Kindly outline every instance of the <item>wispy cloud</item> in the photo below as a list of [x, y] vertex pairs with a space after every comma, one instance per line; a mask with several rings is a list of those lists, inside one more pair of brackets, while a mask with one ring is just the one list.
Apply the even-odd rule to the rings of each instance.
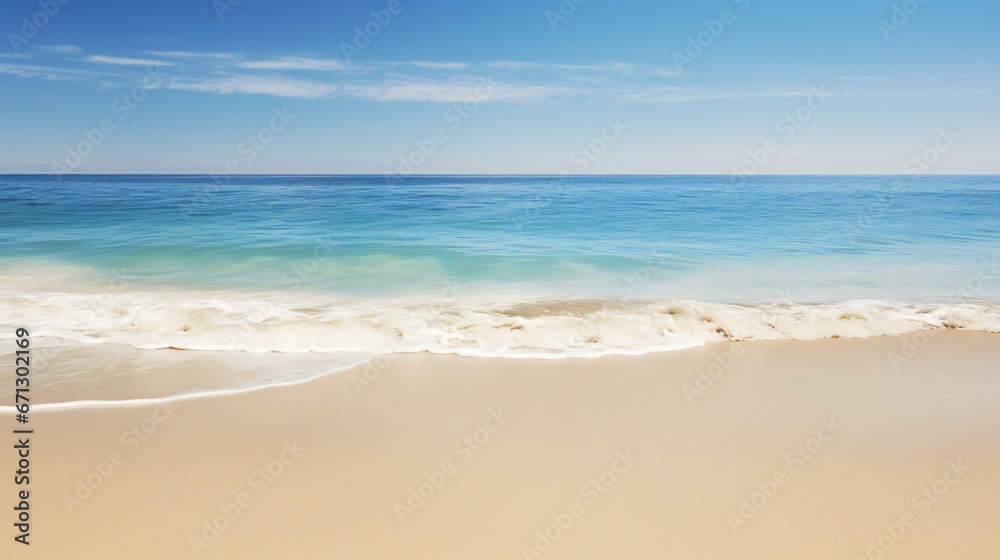
[[239, 58], [236, 54], [223, 52], [200, 52], [171, 50], [169, 51], [143, 51], [145, 54], [169, 58], [203, 58], [226, 59], [235, 59]]
[[398, 102], [402, 101], [443, 103], [486, 102], [494, 101], [511, 103], [537, 101], [561, 95], [568, 95], [575, 92], [570, 89], [546, 85], [523, 85], [492, 82], [482, 78], [469, 77], [448, 81], [426, 80], [384, 80], [373, 83], [357, 84], [347, 84], [342, 89], [341, 95], [356, 98], [384, 102]]
[[91, 62], [104, 64], [123, 65], [157, 66], [155, 65], [168, 66], [174, 65], [173, 63], [159, 60], [144, 59], [121, 57], [116, 57], [100, 55], [94, 55], [86, 58], [87, 61]]
[[798, 97], [808, 95], [807, 91], [791, 89], [701, 89], [674, 87], [663, 86], [665, 87], [647, 87], [640, 90], [620, 92], [617, 97], [623, 101], [653, 103], [687, 103], [720, 100], [789, 97]]
[[609, 72], [635, 75], [678, 76], [679, 72], [658, 67], [651, 67], [631, 63], [617, 62], [612, 62], [589, 64], [573, 64], [502, 60], [484, 63], [486, 67], [510, 70], [542, 70], [551, 71], [556, 70], [570, 72]]
[[240, 74], [204, 79], [174, 78], [166, 87], [172, 89], [230, 95], [234, 94], [261, 95], [307, 99], [316, 99], [333, 97], [383, 102], [408, 102], [457, 103], [473, 101], [483, 103], [494, 101], [513, 103], [538, 101], [556, 96], [573, 94], [573, 90], [554, 86], [542, 85], [499, 83], [476, 77], [464, 77], [451, 80], [434, 80], [418, 78], [398, 78], [387, 80], [326, 82], [293, 78], [278, 75], [260, 76], [249, 74]]
[[30, 78], [54, 81], [65, 81], [83, 83], [96, 81], [103, 87], [106, 83], [107, 74], [74, 69], [37, 65], [11, 64], [0, 64], [0, 74], [6, 74], [15, 76], [19, 78]]
[[58, 69], [49, 68], [40, 66], [5, 64], [0, 63], [0, 74], [7, 74], [15, 76], [19, 78], [30, 78], [55, 79], [56, 73]]
[[418, 67], [436, 69], [443, 69], [447, 70], [468, 68], [470, 64], [462, 62], [444, 62], [422, 61], [410, 61], [412, 62], [402, 63]]
[[341, 61], [333, 59], [320, 59], [301, 57], [294, 57], [289, 56], [277, 58], [273, 60], [240, 62], [237, 66], [249, 69], [280, 70], [341, 70], [349, 67]]
[[287, 97], [307, 99], [316, 99], [330, 96], [339, 88], [335, 85], [316, 81], [295, 79], [279, 76], [232, 75], [224, 77], [199, 80], [185, 79], [176, 79], [167, 84], [168, 89], [182, 90], [229, 95], [234, 94], [267, 95], [279, 97]]
[[[719, 100], [800, 96], [802, 91], [780, 84], [759, 82], [742, 86], [735, 85], [697, 86], [652, 78], [659, 75], [670, 76], [660, 68], [621, 62], [578, 64], [505, 60], [474, 64], [448, 61], [375, 61], [356, 65], [333, 59], [303, 56], [286, 56], [260, 60], [246, 60], [236, 53], [152, 50], [144, 54], [162, 59], [93, 55], [77, 59], [101, 65], [80, 67], [63, 60], [45, 65], [15, 64], [15, 59], [4, 58], [0, 73], [19, 77], [92, 84], [97, 87], [118, 87], [135, 78], [128, 74], [131, 66], [175, 66], [166, 89], [229, 95], [260, 95], [311, 100], [335, 98], [385, 102], [459, 103], [471, 101], [526, 104], [573, 96], [627, 103], [689, 103]], [[53, 45], [47, 50], [72, 54], [73, 45]], [[292, 73], [299, 70], [327, 72], [306, 76]], [[487, 79], [470, 68], [491, 76]]]
[[511, 61], [504, 60], [484, 63], [486, 67], [500, 68], [513, 70], [530, 69], [548, 69], [597, 71], [630, 71], [638, 67], [630, 63], [620, 63], [616, 62], [608, 63], [582, 65], [570, 64], [517, 61]]
[[64, 44], [60, 45], [52, 45], [40, 46], [39, 48], [46, 51], [59, 53], [66, 54], [78, 54], [82, 52], [82, 48], [76, 45]]

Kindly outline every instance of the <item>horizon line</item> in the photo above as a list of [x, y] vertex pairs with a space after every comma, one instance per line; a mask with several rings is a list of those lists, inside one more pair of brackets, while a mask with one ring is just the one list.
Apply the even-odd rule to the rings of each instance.
[[252, 173], [230, 174], [208, 173], [80, 173], [66, 174], [44, 173], [0, 173], [0, 177], [26, 176], [63, 178], [82, 177], [123, 176], [166, 177], [184, 177], [188, 176], [207, 177], [224, 176], [228, 178], [237, 177], [392, 177], [396, 179], [431, 177], [559, 177], [563, 178], [582, 177], [728, 177], [740, 180], [769, 177], [952, 177], [956, 176], [983, 177], [1000, 177], [1000, 172], [993, 173], [923, 173], [917, 174], [895, 173], [779, 173], [744, 175], [709, 173], [572, 173], [568, 174], [552, 173], [440, 173], [436, 174], [418, 173], [403, 175], [392, 173]]

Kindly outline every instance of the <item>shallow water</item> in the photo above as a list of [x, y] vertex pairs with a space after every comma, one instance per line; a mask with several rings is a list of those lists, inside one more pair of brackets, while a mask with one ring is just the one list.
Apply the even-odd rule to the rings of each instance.
[[814, 338], [902, 333], [926, 327], [1000, 331], [1000, 177], [946, 176], [902, 177], [753, 177], [738, 183], [727, 177], [588, 176], [584, 177], [492, 176], [475, 177], [289, 176], [238, 176], [220, 180], [207, 176], [5, 176], [0, 177], [0, 325], [29, 326], [38, 336], [66, 340], [131, 344], [137, 348], [266, 351], [433, 351], [473, 356], [582, 357], [686, 348], [719, 339]]

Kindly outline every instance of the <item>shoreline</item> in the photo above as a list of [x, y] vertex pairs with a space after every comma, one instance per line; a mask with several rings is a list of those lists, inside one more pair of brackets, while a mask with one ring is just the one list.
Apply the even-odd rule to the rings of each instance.
[[[564, 361], [473, 359], [425, 354], [399, 354], [373, 379], [364, 378], [364, 365], [295, 385], [149, 406], [41, 410], [31, 419], [41, 444], [32, 449], [33, 546], [44, 557], [145, 557], [150, 550], [171, 558], [322, 557], [334, 552], [352, 558], [512, 558], [679, 557], [692, 558], [859, 557], [895, 523], [906, 529], [887, 549], [897, 558], [996, 557], [1000, 543], [991, 523], [1000, 512], [1000, 456], [996, 335], [941, 330], [894, 372], [886, 356], [904, 346], [907, 337], [711, 344], [681, 352]], [[683, 386], [694, 386], [703, 372], [712, 382], [691, 400]], [[934, 500], [913, 497], [928, 487]], [[106, 527], [118, 527], [113, 540], [106, 539]], [[903, 526], [902, 515], [912, 515], [916, 524]]]
[[1000, 300], [981, 300], [986, 263], [978, 276], [968, 278], [979, 283], [957, 291], [944, 301], [849, 299], [827, 302], [794, 299], [786, 290], [767, 302], [738, 304], [688, 299], [645, 299], [555, 298], [540, 296], [461, 296], [461, 290], [448, 289], [436, 299], [374, 298], [312, 294], [305, 292], [176, 292], [135, 291], [116, 284], [80, 293], [0, 294], [0, 313], [7, 328], [28, 327], [34, 337], [56, 337], [78, 344], [112, 344], [147, 350], [227, 351], [253, 353], [310, 353], [363, 352], [382, 354], [423, 351], [486, 358], [557, 359], [668, 351], [728, 340], [808, 340], [896, 335], [927, 329], [948, 329], [1000, 333]]
[[[158, 352], [167, 352], [170, 356], [190, 355], [196, 357], [200, 355], [218, 359], [208, 370], [238, 369], [241, 364], [238, 360], [263, 355], [273, 360], [278, 356], [287, 357], [290, 362], [305, 356], [319, 360], [328, 357], [331, 362], [325, 369], [289, 379], [272, 380], [249, 386], [239, 387], [197, 388], [169, 395], [115, 399], [107, 398], [94, 398], [33, 404], [31, 410], [70, 410], [80, 408], [108, 408], [138, 406], [240, 394], [307, 383], [325, 377], [359, 369], [365, 369], [364, 376], [372, 376], [367, 370], [374, 369], [377, 376], [401, 356], [412, 355], [452, 356], [465, 359], [484, 360], [571, 361], [601, 359], [609, 357], [630, 358], [687, 351], [703, 348], [726, 347], [729, 354], [747, 344], [757, 344], [761, 342], [814, 342], [818, 340], [838, 340], [839, 336], [820, 339], [775, 341], [743, 340], [709, 341], [698, 344], [637, 350], [615, 349], [596, 355], [515, 354], [502, 356], [483, 356], [460, 352], [425, 351], [394, 352], [379, 354], [355, 351], [347, 352], [244, 352], [233, 350], [192, 350], [176, 348], [137, 348], [115, 343], [83, 344], [44, 338], [46, 344], [57, 343], [55, 347], [43, 345], [36, 347], [43, 351], [54, 348], [58, 350], [55, 357], [68, 348], [59, 348], [61, 342], [71, 350], [91, 355], [86, 358], [94, 363], [107, 361], [106, 353], [114, 351], [113, 359], [120, 357], [123, 353], [138, 362], [143, 362], [164, 356]], [[987, 335], [998, 334], [961, 329], [922, 329], [895, 335], [887, 334], [852, 338], [848, 340], [859, 340], [897, 337], [909, 342], [914, 351], [942, 333], [971, 333]], [[896, 369], [909, 360], [904, 356], [909, 350], [901, 346], [900, 350], [887, 358], [889, 366]], [[13, 406], [0, 405], [0, 414], [16, 412]], [[56, 369], [62, 370], [54, 376], [65, 375], [67, 366], [56, 362]], [[124, 379], [123, 382], [142, 386], [143, 379]], [[44, 392], [47, 388], [35, 379], [36, 392]], [[288, 366], [275, 360], [270, 366]], [[145, 365], [151, 368], [160, 365], [151, 362]], [[44, 362], [43, 370], [53, 364]], [[76, 361], [69, 366], [79, 366]], [[8, 396], [0, 392], [0, 397]]]

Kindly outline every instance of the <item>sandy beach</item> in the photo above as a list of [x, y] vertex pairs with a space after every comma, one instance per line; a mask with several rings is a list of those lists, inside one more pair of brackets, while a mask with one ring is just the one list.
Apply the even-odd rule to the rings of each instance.
[[[32, 420], [32, 525], [30, 553], [6, 539], [4, 554], [14, 558], [741, 558], [996, 558], [1000, 551], [995, 525], [1000, 513], [1000, 421], [997, 335], [936, 330], [899, 337], [710, 344], [703, 348], [641, 356], [559, 361], [476, 359], [420, 354], [395, 355], [298, 385], [139, 406], [36, 411]], [[3, 495], [15, 495], [11, 477], [4, 477]]]
[[986, 69], [1000, 56], [1000, 2], [906, 0], [655, 2], [412, 2], [405, 0], [270, 2], [146, 2], [37, 0], [0, 3], [7, 45], [0, 53], [6, 143], [0, 155], [0, 441], [1, 560], [1000, 560], [1000, 80]]

